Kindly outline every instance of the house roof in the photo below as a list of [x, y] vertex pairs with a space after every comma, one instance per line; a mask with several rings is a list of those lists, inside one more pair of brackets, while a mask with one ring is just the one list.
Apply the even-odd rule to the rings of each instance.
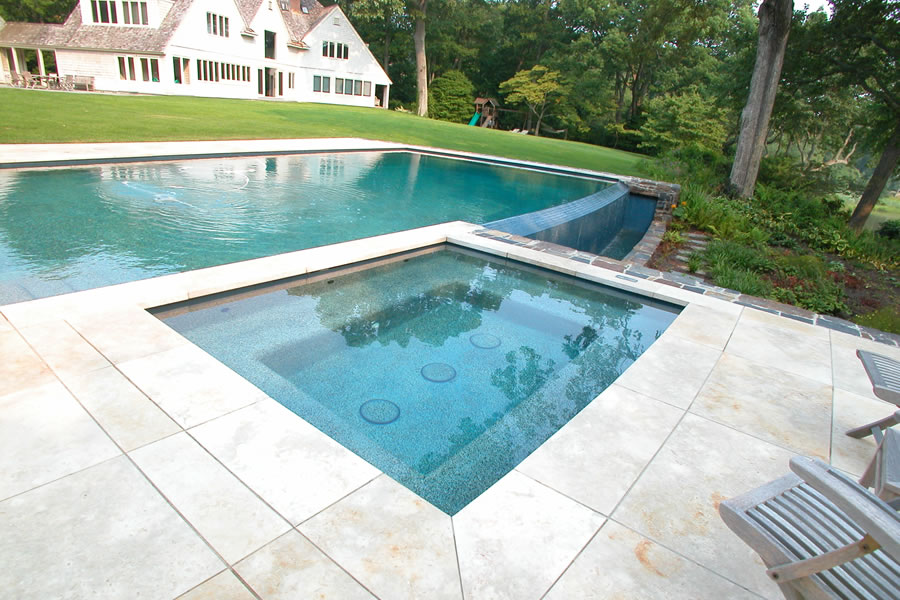
[[[0, 26], [0, 44], [30, 47], [45, 47], [108, 50], [151, 53], [162, 53], [194, 0], [174, 0], [173, 5], [158, 28], [142, 26], [99, 25], [82, 23], [80, 6], [76, 6], [64, 24], [7, 23]], [[292, 42], [305, 47], [302, 41], [304, 36], [335, 7], [324, 7], [316, 0], [300, 0], [301, 6], [306, 7], [308, 13], [285, 10], [281, 11]], [[234, 0], [244, 22], [245, 30], [250, 31], [250, 24], [265, 0]]]
[[499, 104], [497, 100], [492, 98], [487, 98], [479, 97], [475, 99], [475, 104], [486, 104], [490, 103], [498, 107], [499, 107]]

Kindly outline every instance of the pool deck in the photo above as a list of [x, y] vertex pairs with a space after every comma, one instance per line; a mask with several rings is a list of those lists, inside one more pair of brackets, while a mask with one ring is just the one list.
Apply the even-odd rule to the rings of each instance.
[[[788, 472], [788, 458], [798, 454], [819, 457], [858, 477], [876, 449], [872, 441], [847, 438], [843, 430], [889, 415], [897, 407], [877, 399], [855, 351], [862, 347], [900, 360], [899, 348], [653, 282], [474, 234], [478, 225], [455, 222], [329, 246], [0, 307], [0, 565], [0, 596], [14, 598], [319, 598], [674, 598], [782, 598], [754, 553], [726, 528], [717, 513], [718, 503]], [[146, 308], [445, 242], [488, 252], [685, 306], [675, 322], [618, 380], [521, 464], [452, 518], [324, 435], [148, 313]], [[346, 148], [346, 141], [303, 140], [320, 148]], [[0, 164], [14, 150], [0, 147]]]

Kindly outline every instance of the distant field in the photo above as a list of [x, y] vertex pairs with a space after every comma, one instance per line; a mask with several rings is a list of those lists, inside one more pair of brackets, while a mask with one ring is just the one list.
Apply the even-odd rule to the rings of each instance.
[[[882, 196], [870, 215], [867, 220], [864, 228], [868, 230], [876, 231], [883, 222], [889, 220], [900, 220], [900, 196]], [[855, 207], [859, 199], [858, 196], [854, 196], [842, 195], [845, 207], [852, 211]]]
[[43, 143], [295, 138], [356, 137], [439, 147], [570, 166], [627, 175], [642, 175], [641, 163], [649, 159], [641, 155], [575, 142], [529, 136], [426, 119], [394, 111], [305, 103], [156, 96], [113, 95], [77, 92], [72, 93], [0, 88], [0, 143]]

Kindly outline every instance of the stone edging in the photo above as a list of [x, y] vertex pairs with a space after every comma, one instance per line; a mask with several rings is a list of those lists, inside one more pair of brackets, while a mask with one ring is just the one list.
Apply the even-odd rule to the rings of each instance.
[[[646, 259], [640, 260], [645, 251], [629, 253], [625, 260], [620, 261], [552, 243], [515, 235], [495, 230], [481, 229], [473, 231], [475, 235], [523, 247], [618, 272], [617, 278], [634, 281], [642, 279], [700, 294], [792, 319], [893, 346], [900, 347], [900, 336], [866, 327], [832, 316], [819, 314], [797, 307], [744, 294], [737, 291], [708, 284], [692, 276], [674, 272], [664, 272], [646, 267]], [[664, 233], [666, 220], [654, 219], [651, 229], [661, 227]], [[646, 235], [639, 245], [645, 244]]]

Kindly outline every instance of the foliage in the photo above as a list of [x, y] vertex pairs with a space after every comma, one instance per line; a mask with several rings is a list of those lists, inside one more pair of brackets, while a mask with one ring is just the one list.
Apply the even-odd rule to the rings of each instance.
[[0, 17], [8, 21], [48, 23], [63, 23], [77, 4], [77, 0], [0, 0]]
[[856, 316], [854, 320], [861, 325], [896, 334], [900, 334], [900, 308], [893, 306], [886, 306], [866, 314]]
[[705, 151], [720, 151], [727, 136], [727, 121], [725, 111], [709, 98], [692, 89], [684, 92], [657, 97], [647, 102], [645, 106], [646, 120], [641, 129], [642, 141], [638, 148], [651, 150], [656, 153], [690, 145], [695, 146]]
[[674, 244], [683, 244], [687, 239], [683, 234], [678, 231], [672, 230], [674, 229], [669, 229], [663, 234], [662, 239], [663, 242]]
[[429, 89], [431, 96], [429, 104], [429, 114], [433, 118], [458, 123], [463, 123], [468, 121], [473, 112], [474, 86], [461, 71], [448, 71], [433, 81]]
[[893, 240], [900, 240], [900, 220], [888, 220], [881, 224], [877, 232], [879, 236]]
[[566, 96], [567, 91], [560, 81], [560, 73], [541, 65], [537, 65], [528, 70], [517, 72], [512, 78], [500, 84], [500, 90], [505, 96], [507, 102], [515, 104], [524, 103], [538, 120], [535, 129], [535, 135], [539, 135], [541, 122], [546, 113], [547, 109], [560, 102]]

